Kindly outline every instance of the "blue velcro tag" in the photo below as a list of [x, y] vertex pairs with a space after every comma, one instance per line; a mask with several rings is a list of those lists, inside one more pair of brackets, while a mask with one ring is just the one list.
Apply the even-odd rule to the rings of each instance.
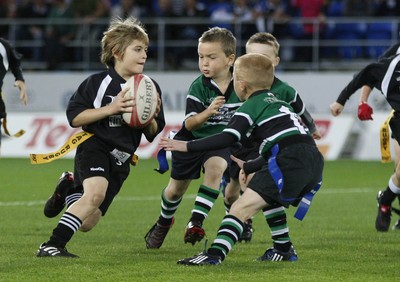
[[283, 187], [283, 182], [284, 182], [282, 173], [276, 161], [276, 157], [279, 151], [279, 146], [280, 145], [276, 144], [271, 148], [271, 156], [268, 160], [268, 169], [274, 181], [278, 188], [280, 194]]
[[223, 175], [219, 186], [219, 191], [222, 191], [224, 193], [226, 187], [228, 183]]
[[161, 174], [162, 174], [169, 170], [169, 165], [166, 156], [166, 152], [163, 148], [161, 149], [160, 149], [157, 155], [158, 162], [159, 164], [159, 169], [153, 169]]
[[[272, 177], [278, 188], [280, 195], [283, 188], [284, 183], [284, 179], [281, 171], [276, 161], [276, 157], [279, 151], [279, 145], [275, 144], [271, 149], [271, 156], [268, 160], [268, 169]], [[304, 195], [299, 205], [294, 217], [300, 220], [303, 220], [310, 206], [312, 200], [315, 194], [322, 185], [322, 179], [312, 190]], [[280, 196], [282, 200], [289, 202], [296, 199], [286, 199]]]
[[294, 216], [296, 218], [300, 220], [303, 220], [310, 206], [312, 200], [315, 194], [319, 189], [321, 187], [322, 181], [320, 181], [312, 190], [305, 194], [300, 202], [297, 210]]
[[296, 199], [291, 198], [285, 198], [281, 195], [284, 184], [284, 178], [282, 173], [276, 160], [276, 157], [279, 151], [279, 146], [280, 145], [276, 144], [271, 148], [271, 156], [268, 160], [268, 169], [276, 185], [277, 185], [280, 196], [281, 199], [286, 202], [290, 202]]

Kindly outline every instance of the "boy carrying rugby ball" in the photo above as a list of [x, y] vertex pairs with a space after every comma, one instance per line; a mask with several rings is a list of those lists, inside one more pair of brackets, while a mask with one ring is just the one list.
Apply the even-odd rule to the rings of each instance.
[[[123, 122], [122, 113], [131, 112], [134, 101], [132, 97], [124, 97], [129, 88], [122, 90], [127, 80], [135, 74], [142, 73], [147, 57], [147, 51], [149, 39], [147, 34], [139, 22], [134, 18], [129, 18], [125, 20], [114, 19], [102, 38], [101, 62], [107, 66], [107, 70], [92, 75], [82, 82], [70, 100], [67, 109], [67, 117], [71, 127], [81, 127], [85, 131], [95, 135], [78, 146], [76, 152], [74, 173], [72, 181], [72, 174], [61, 179], [55, 192], [46, 205], [51, 207], [54, 202], [58, 204], [53, 215], [61, 211], [66, 199], [68, 208], [59, 221], [48, 241], [41, 244], [37, 252], [37, 257], [77, 257], [77, 255], [68, 252], [65, 246], [78, 230], [85, 231], [91, 230], [106, 213], [114, 198], [120, 190], [130, 171], [130, 160], [138, 147], [143, 134], [150, 143], [161, 132], [165, 125], [164, 115], [161, 100], [161, 91], [157, 83], [155, 83], [159, 96], [156, 117], [145, 127], [141, 129], [132, 128]], [[67, 197], [75, 194], [73, 199]]]

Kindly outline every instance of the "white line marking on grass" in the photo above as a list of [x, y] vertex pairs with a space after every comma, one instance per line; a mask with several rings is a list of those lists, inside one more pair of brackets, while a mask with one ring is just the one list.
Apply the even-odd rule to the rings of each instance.
[[323, 187], [317, 193], [329, 194], [333, 194], [352, 193], [366, 193], [375, 192], [375, 189], [376, 189], [376, 193], [379, 189], [377, 189], [372, 187], [370, 188], [341, 188], [327, 189], [323, 189]]
[[[375, 188], [347, 188], [321, 189], [317, 194], [335, 194], [356, 193], [367, 193], [376, 192]], [[123, 197], [117, 196], [114, 201], [160, 201], [161, 199], [160, 195], [156, 196], [135, 196]], [[0, 202], [0, 207], [15, 206], [32, 206], [43, 205], [46, 201], [17, 201], [15, 202]], [[189, 194], [184, 196], [184, 199], [193, 199], [198, 195], [194, 194]]]
[[[113, 200], [116, 201], [153, 201], [157, 200], [161, 201], [161, 196], [136, 196], [130, 197], [132, 196], [126, 197], [122, 197], [118, 196]], [[0, 202], [0, 207], [15, 206], [29, 206], [44, 205], [46, 201], [17, 201], [15, 202]], [[191, 194], [189, 195], [185, 195], [184, 198], [187, 199], [193, 199], [197, 196], [195, 194]]]
[[15, 202], [0, 202], [0, 207], [5, 206], [31, 206], [42, 205], [46, 202], [44, 201], [19, 201]]

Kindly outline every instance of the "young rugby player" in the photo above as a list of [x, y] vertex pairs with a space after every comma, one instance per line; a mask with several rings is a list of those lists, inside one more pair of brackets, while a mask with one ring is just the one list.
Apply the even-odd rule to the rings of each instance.
[[[178, 261], [179, 264], [194, 265], [220, 264], [238, 240], [243, 230], [243, 222], [259, 211], [269, 206], [278, 205], [286, 207], [290, 205], [297, 206], [303, 197], [314, 189], [318, 189], [321, 182], [324, 163], [323, 158], [316, 145], [314, 140], [298, 118], [289, 104], [276, 98], [269, 90], [274, 80], [274, 66], [271, 60], [265, 55], [251, 53], [239, 57], [234, 64], [234, 87], [237, 94], [244, 103], [235, 113], [227, 126], [221, 133], [205, 138], [188, 142], [165, 138], [161, 139], [160, 146], [170, 151], [193, 152], [223, 148], [241, 140], [252, 127], [251, 135], [257, 140], [262, 140], [259, 149], [260, 155], [257, 159], [246, 162], [231, 156], [241, 169], [240, 181], [247, 187], [242, 195], [232, 206], [229, 212], [224, 218], [218, 231], [216, 239], [207, 251], [193, 257]], [[266, 260], [290, 260], [294, 252], [293, 246], [288, 252], [280, 252], [271, 247], [267, 254], [272, 258]]]
[[135, 74], [142, 73], [147, 57], [147, 51], [149, 39], [140, 22], [133, 18], [127, 18], [126, 20], [114, 19], [102, 39], [102, 46], [101, 61], [107, 66], [107, 70], [90, 76], [82, 82], [70, 100], [67, 109], [67, 117], [71, 127], [80, 127], [84, 130], [94, 134], [93, 136], [78, 146], [75, 157], [74, 182], [74, 187], [82, 187], [84, 193], [77, 201], [66, 210], [48, 241], [40, 245], [37, 253], [37, 257], [76, 257], [78, 256], [67, 251], [65, 247], [77, 230], [90, 231], [106, 213], [114, 198], [120, 190], [130, 171], [130, 160], [138, 147], [143, 134], [150, 143], [165, 126], [164, 115], [161, 102], [161, 91], [157, 83], [155, 82], [159, 97], [156, 116], [149, 125], [142, 129], [137, 129], [130, 127], [123, 122], [122, 113], [132, 111], [131, 107], [134, 102], [133, 98], [125, 98], [124, 96], [128, 89], [122, 89], [127, 80]]
[[[275, 76], [270, 91], [278, 98], [290, 104], [293, 109], [300, 117], [311, 133], [314, 139], [321, 139], [321, 134], [317, 129], [313, 119], [307, 110], [298, 92], [292, 87]], [[271, 236], [274, 244], [274, 248], [285, 253], [290, 249], [292, 244], [290, 239], [286, 213], [284, 206], [269, 206], [262, 210], [271, 231]], [[246, 44], [246, 53], [258, 53], [268, 56], [272, 61], [275, 68], [279, 65], [280, 60], [279, 53], [280, 46], [277, 40], [272, 34], [265, 32], [261, 32], [253, 35], [249, 38]], [[240, 194], [240, 187], [238, 178], [240, 169], [233, 161], [229, 168], [230, 180], [225, 189], [225, 197], [224, 202], [228, 212], [230, 207]], [[233, 154], [240, 159], [247, 160], [257, 158], [259, 155], [258, 149], [260, 144], [255, 140], [251, 140], [254, 142], [243, 142], [244, 147]], [[243, 234], [239, 240], [250, 241], [252, 236], [253, 229], [251, 224], [252, 218], [245, 222]], [[262, 256], [258, 259], [262, 260], [266, 258]]]
[[[400, 197], [400, 169], [398, 160], [399, 156], [400, 126], [399, 115], [400, 105], [399, 78], [398, 74], [400, 67], [397, 62], [400, 60], [400, 43], [396, 43], [389, 48], [378, 58], [378, 62], [369, 65], [362, 70], [348, 85], [341, 93], [336, 102], [331, 105], [332, 114], [337, 117], [342, 111], [346, 101], [357, 89], [361, 88], [360, 103], [358, 109], [358, 118], [361, 120], [371, 120], [373, 111], [367, 102], [372, 89], [375, 88], [381, 91], [390, 105], [394, 109], [394, 114], [389, 123], [392, 131], [392, 136], [395, 140], [395, 151], [396, 155], [395, 166], [395, 172], [391, 177], [385, 191], [379, 191], [377, 196], [378, 206], [378, 211], [375, 223], [376, 231], [387, 232], [390, 226], [392, 210], [392, 203], [396, 197]], [[393, 229], [400, 229], [400, 221], [399, 219], [393, 227]]]
[[[186, 115], [181, 130], [175, 135], [174, 139], [187, 141], [202, 138], [222, 131], [228, 123], [235, 111], [242, 103], [234, 92], [231, 69], [234, 62], [236, 49], [236, 39], [230, 31], [224, 28], [214, 27], [203, 33], [198, 43], [199, 68], [202, 74], [194, 80], [189, 89], [186, 101]], [[198, 179], [202, 170], [204, 171], [204, 179], [199, 188], [190, 220], [187, 225], [184, 236], [184, 242], [194, 244], [205, 236], [205, 232], [202, 226], [219, 194], [219, 186], [222, 176], [230, 161], [230, 147], [224, 147], [213, 151], [190, 153], [172, 152], [172, 169], [168, 186], [161, 192], [161, 213], [157, 221], [145, 236], [146, 248], [160, 248], [169, 230], [174, 222], [174, 215], [189, 185], [193, 179]]]
[[8, 41], [3, 38], [0, 38], [0, 61], [2, 62], [0, 65], [0, 149], [1, 147], [1, 143], [2, 131], [1, 129], [2, 125], [6, 128], [6, 118], [7, 116], [5, 103], [3, 99], [1, 90], [5, 76], [10, 69], [15, 78], [15, 86], [19, 88], [20, 94], [20, 101], [23, 105], [27, 105], [28, 101], [28, 97], [26, 92], [26, 88], [22, 71], [21, 66], [21, 61], [22, 55], [17, 52], [14, 47], [12, 47]]

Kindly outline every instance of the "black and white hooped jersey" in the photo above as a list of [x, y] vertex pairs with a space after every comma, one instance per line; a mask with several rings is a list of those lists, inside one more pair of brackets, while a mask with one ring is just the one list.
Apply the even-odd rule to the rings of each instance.
[[[122, 89], [126, 82], [112, 67], [107, 70], [90, 76], [80, 84], [77, 90], [70, 99], [67, 109], [67, 118], [71, 126], [74, 118], [87, 109], [94, 109], [106, 106], [111, 103]], [[115, 114], [93, 123], [83, 126], [82, 129], [93, 134], [98, 138], [110, 146], [110, 150], [117, 149], [131, 154], [135, 152], [140, 143], [143, 131], [141, 129], [137, 129], [130, 127], [123, 121], [122, 114]], [[156, 119], [158, 126], [158, 130], [157, 135], [164, 128], [165, 124], [163, 109], [161, 104], [161, 110]], [[158, 84], [153, 80], [157, 90], [161, 99], [161, 90]]]
[[390, 105], [395, 111], [400, 111], [400, 54], [382, 59], [375, 63], [371, 63], [361, 70], [348, 84], [341, 92], [336, 101], [342, 105], [344, 105], [350, 97], [353, 94], [364, 85], [368, 85], [379, 90], [383, 94]]
[[21, 66], [21, 61], [22, 55], [15, 50], [15, 49], [11, 47], [10, 43], [6, 40], [0, 37], [0, 90], [3, 84], [3, 81], [8, 70], [11, 70], [15, 78], [15, 80], [19, 80], [24, 81]]

